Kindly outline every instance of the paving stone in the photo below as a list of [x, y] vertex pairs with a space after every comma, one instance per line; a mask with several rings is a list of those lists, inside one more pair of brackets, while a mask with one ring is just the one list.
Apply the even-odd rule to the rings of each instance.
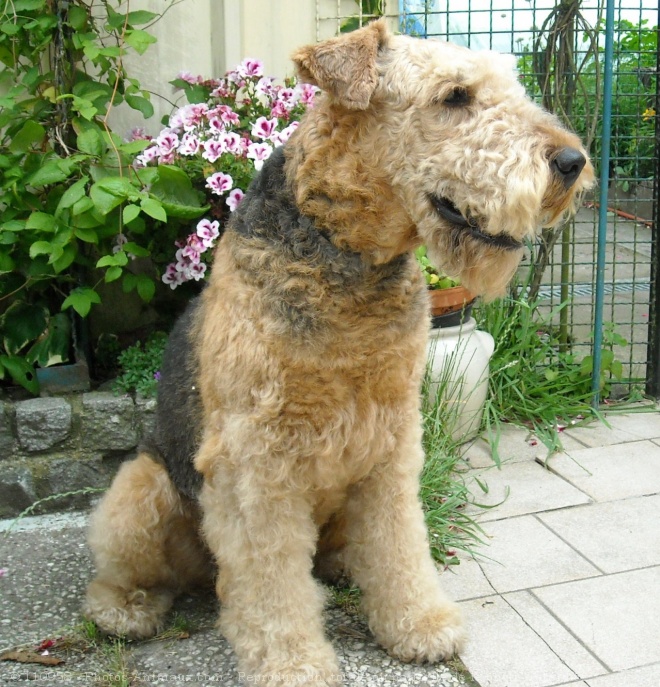
[[132, 398], [126, 395], [118, 396], [110, 392], [92, 392], [83, 395], [82, 404], [82, 431], [85, 437], [85, 444], [88, 449], [101, 451], [114, 450], [130, 450], [136, 446], [138, 439], [135, 423], [135, 407]]
[[547, 464], [550, 470], [568, 481], [597, 501], [607, 501], [660, 493], [660, 447], [650, 441], [637, 441], [626, 444], [578, 450], [568, 453], [556, 454], [548, 460]]
[[482, 687], [548, 687], [577, 680], [578, 676], [562, 661], [507, 602], [498, 595], [460, 603], [466, 617], [469, 641], [461, 657], [471, 674]]
[[[466, 481], [477, 504], [493, 507], [488, 511], [473, 505], [468, 509], [471, 514], [480, 513], [479, 518], [482, 522], [571, 506], [589, 502], [589, 497], [536, 462], [504, 464], [501, 469], [493, 468], [475, 471], [466, 475]], [[485, 493], [476, 481], [471, 481], [471, 477], [486, 483], [489, 492]]]
[[613, 426], [608, 418], [609, 427], [602, 423], [591, 423], [587, 425], [567, 428], [564, 434], [572, 438], [587, 447], [600, 447], [637, 441], [640, 437], [633, 432], [629, 431], [623, 427]]
[[486, 523], [484, 529], [489, 538], [490, 546], [482, 551], [491, 560], [484, 560], [480, 565], [486, 577], [497, 592], [503, 593], [599, 575], [599, 571], [535, 518], [529, 515], [516, 518]]
[[[529, 430], [512, 425], [502, 425], [497, 448], [501, 464], [529, 461], [533, 461], [538, 457], [543, 457], [548, 453], [545, 446], [531, 435]], [[494, 465], [491, 446], [485, 434], [464, 445], [462, 455], [472, 468], [488, 468]], [[564, 450], [584, 448], [583, 444], [564, 434], [561, 438]]]
[[633, 436], [637, 440], [660, 438], [660, 413], [656, 409], [650, 412], [641, 412], [622, 415], [610, 414], [606, 415], [606, 420], [615, 431], [625, 432]]
[[71, 430], [72, 416], [72, 410], [70, 405], [65, 399], [53, 397], [32, 399], [16, 403], [15, 407], [18, 438], [21, 446], [27, 452], [43, 451], [54, 447], [62, 442], [68, 437]]
[[656, 664], [615, 673], [594, 679], [589, 681], [589, 687], [658, 687], [660, 684], [660, 662]]
[[564, 625], [612, 671], [620, 671], [660, 662], [660, 593], [660, 566], [571, 582], [532, 590], [534, 594]]
[[479, 562], [465, 554], [459, 553], [460, 565], [451, 567], [441, 572], [441, 582], [444, 590], [451, 599], [458, 601], [493, 595], [494, 589], [484, 574]]
[[660, 495], [593, 504], [539, 515], [540, 520], [600, 569], [607, 573], [619, 572], [660, 564]]
[[506, 601], [523, 619], [526, 624], [535, 631], [575, 674], [582, 678], [589, 678], [608, 673], [607, 668], [599, 661], [545, 609], [533, 595], [527, 591], [522, 591], [503, 595]]

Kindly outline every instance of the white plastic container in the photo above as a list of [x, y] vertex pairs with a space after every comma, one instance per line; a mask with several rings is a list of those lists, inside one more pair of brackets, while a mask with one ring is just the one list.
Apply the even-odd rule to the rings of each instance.
[[429, 364], [429, 398], [432, 402], [440, 393], [447, 430], [456, 442], [466, 441], [474, 437], [478, 432], [488, 391], [489, 362], [494, 350], [494, 340], [490, 334], [476, 329], [476, 321], [472, 318], [460, 326], [431, 329], [427, 349]]

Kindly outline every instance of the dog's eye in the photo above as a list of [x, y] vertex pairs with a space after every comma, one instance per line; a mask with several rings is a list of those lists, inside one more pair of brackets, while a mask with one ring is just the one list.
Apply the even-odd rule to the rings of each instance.
[[447, 106], [454, 107], [461, 107], [469, 104], [471, 100], [469, 92], [464, 87], [456, 87], [443, 99], [442, 103]]

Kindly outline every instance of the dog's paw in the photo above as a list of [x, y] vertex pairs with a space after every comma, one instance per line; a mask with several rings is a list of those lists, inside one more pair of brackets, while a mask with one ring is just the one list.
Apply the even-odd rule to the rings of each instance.
[[411, 624], [399, 622], [397, 631], [388, 640], [383, 643], [391, 655], [404, 662], [438, 662], [449, 658], [460, 650], [465, 638], [465, 633], [461, 614], [459, 608], [454, 604], [447, 604], [426, 613]]
[[165, 616], [172, 604], [173, 594], [165, 590], [135, 590], [129, 591], [94, 580], [89, 586], [83, 610], [84, 615], [95, 622], [101, 631], [108, 634], [127, 637], [133, 639], [144, 639], [154, 636], [163, 629]]

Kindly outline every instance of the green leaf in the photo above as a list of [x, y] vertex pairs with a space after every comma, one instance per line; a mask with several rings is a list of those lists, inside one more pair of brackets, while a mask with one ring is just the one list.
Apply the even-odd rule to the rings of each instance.
[[61, 273], [73, 263], [77, 254], [77, 247], [74, 243], [64, 246], [61, 255], [51, 261], [54, 269], [57, 274]]
[[156, 19], [160, 16], [159, 14], [143, 10], [136, 10], [128, 13], [128, 23], [133, 26], [145, 24], [149, 23]]
[[27, 229], [32, 229], [45, 232], [54, 232], [58, 226], [57, 221], [54, 216], [47, 213], [39, 212], [32, 212], [31, 214], [26, 222], [25, 227]]
[[97, 186], [102, 189], [119, 197], [125, 198], [137, 193], [136, 189], [127, 177], [112, 176], [110, 177], [106, 177], [97, 182]]
[[15, 232], [24, 230], [26, 227], [26, 220], [10, 220], [0, 225], [0, 230], [7, 231]]
[[129, 155], [133, 155], [141, 152], [151, 145], [152, 145], [153, 141], [141, 139], [139, 140], [131, 141], [126, 143], [122, 143], [118, 146], [119, 150]]
[[125, 40], [126, 44], [132, 47], [140, 55], [146, 51], [150, 45], [156, 42], [156, 38], [150, 34], [143, 30], [137, 29], [126, 31]]
[[0, 25], [0, 31], [5, 34], [9, 36], [13, 36], [20, 32], [22, 28], [22, 24], [11, 22], [7, 22]]
[[167, 214], [160, 201], [150, 198], [146, 198], [141, 201], [141, 207], [144, 212], [151, 217], [162, 222], [167, 222]]
[[134, 204], [127, 204], [123, 209], [123, 216], [122, 214], [124, 224], [130, 224], [133, 220], [137, 218], [140, 212], [140, 207]]
[[125, 95], [126, 103], [133, 109], [141, 112], [145, 119], [152, 117], [154, 113], [154, 108], [152, 104], [148, 99], [141, 96], [131, 95]]
[[10, 375], [14, 381], [25, 388], [34, 395], [38, 395], [39, 391], [39, 385], [34, 368], [23, 358], [15, 356], [3, 356], [0, 356], [0, 364]]
[[116, 280], [120, 278], [123, 272], [122, 268], [118, 266], [112, 266], [107, 269], [104, 277], [106, 284]]
[[209, 205], [201, 206], [199, 194], [194, 190], [190, 176], [180, 168], [171, 166], [161, 165], [158, 169], [158, 178], [151, 184], [150, 194], [161, 202], [168, 216], [186, 220], [195, 219], [205, 213]]
[[78, 287], [66, 298], [61, 307], [63, 311], [71, 306], [81, 317], [86, 317], [91, 308], [92, 304], [97, 304], [101, 302], [100, 296], [91, 287]]
[[46, 367], [67, 362], [69, 358], [69, 351], [71, 340], [71, 327], [69, 317], [62, 312], [50, 317], [47, 329], [29, 350], [24, 358], [31, 364], [37, 363], [41, 367]]
[[40, 9], [44, 7], [46, 0], [15, 0], [11, 5], [14, 12], [29, 11]]
[[88, 196], [84, 196], [74, 203], [71, 209], [72, 214], [74, 218], [82, 215], [87, 212], [94, 207], [94, 202]]
[[110, 255], [106, 255], [102, 257], [97, 261], [96, 266], [98, 268], [116, 266], [124, 267], [128, 262], [128, 257], [127, 253], [122, 250], [117, 252]]
[[51, 255], [55, 247], [50, 242], [44, 241], [38, 241], [33, 243], [30, 247], [29, 252], [29, 256], [33, 259], [39, 255]]
[[[0, 274], [5, 274], [13, 271], [15, 267], [14, 259], [6, 252], [2, 251], [0, 254]], [[1, 242], [6, 245], [5, 241]]]
[[16, 301], [9, 306], [2, 318], [3, 342], [6, 352], [10, 355], [16, 355], [29, 343], [33, 341], [43, 333], [47, 326], [49, 313], [46, 307], [29, 304], [22, 301]]
[[56, 217], [60, 215], [63, 210], [73, 207], [78, 201], [85, 197], [85, 193], [86, 185], [89, 180], [89, 176], [84, 176], [66, 190], [59, 202], [55, 214]]
[[27, 120], [20, 130], [14, 136], [9, 146], [9, 151], [16, 154], [25, 153], [33, 147], [40, 145], [46, 136], [46, 132], [43, 126], [32, 120]]
[[156, 286], [152, 278], [145, 274], [137, 274], [137, 291], [142, 300], [147, 303], [151, 301], [155, 294]]
[[93, 228], [76, 227], [74, 230], [74, 235], [79, 239], [84, 242], [94, 244], [98, 244], [99, 239], [97, 231]]
[[105, 148], [100, 131], [94, 127], [90, 127], [80, 133], [77, 138], [77, 146], [80, 151], [99, 158], [104, 152]]
[[97, 182], [90, 188], [90, 197], [99, 213], [104, 216], [106, 215], [123, 202], [124, 202], [125, 198], [109, 192], [98, 185], [102, 182]]
[[68, 14], [68, 21], [72, 28], [77, 31], [81, 31], [85, 25], [88, 17], [88, 12], [80, 6], [75, 5], [69, 7]]
[[151, 254], [149, 250], [133, 242], [128, 242], [123, 245], [123, 250], [128, 254], [133, 255], [137, 257], [147, 257]]
[[46, 162], [43, 166], [38, 169], [25, 180], [27, 184], [37, 187], [49, 185], [61, 182], [68, 178], [69, 174], [59, 166], [59, 160], [52, 159]]

